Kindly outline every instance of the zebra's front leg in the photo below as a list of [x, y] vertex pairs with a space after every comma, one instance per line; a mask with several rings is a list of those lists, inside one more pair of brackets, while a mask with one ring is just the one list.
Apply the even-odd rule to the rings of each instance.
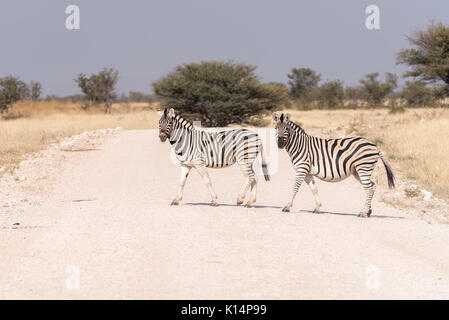
[[293, 191], [290, 202], [281, 210], [284, 212], [290, 212], [294, 200], [297, 193], [309, 170], [308, 167], [302, 166], [298, 168], [297, 167], [296, 172], [295, 181], [293, 189]]
[[203, 180], [204, 183], [209, 190], [212, 199], [211, 201], [211, 205], [214, 206], [218, 206], [217, 197], [217, 196], [213, 189], [208, 173], [204, 165], [202, 165], [197, 167], [196, 167]]
[[183, 195], [183, 190], [189, 173], [191, 169], [191, 167], [183, 166], [181, 166], [181, 173], [179, 186], [178, 193], [177, 197], [171, 202], [171, 205], [179, 205], [179, 203], [182, 199]]
[[320, 211], [321, 206], [321, 202], [318, 192], [316, 184], [313, 178], [313, 176], [309, 175], [308, 174], [305, 178], [305, 181], [308, 185], [314, 197], [316, 205], [314, 211], [314, 213], [319, 213]]

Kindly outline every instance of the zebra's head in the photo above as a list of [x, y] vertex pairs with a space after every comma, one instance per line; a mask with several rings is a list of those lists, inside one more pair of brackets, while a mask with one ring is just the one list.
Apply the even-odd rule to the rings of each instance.
[[290, 132], [290, 128], [288, 124], [288, 123], [290, 116], [287, 112], [286, 114], [282, 113], [280, 117], [279, 117], [277, 113], [273, 113], [273, 118], [275, 121], [276, 138], [278, 146], [281, 149], [285, 147], [287, 143], [289, 136]]
[[168, 137], [169, 139], [173, 124], [173, 119], [175, 116], [174, 110], [172, 107], [169, 111], [167, 108], [163, 111], [165, 112], [158, 111], [158, 114], [162, 117], [159, 121], [159, 137], [162, 142], [165, 142]]

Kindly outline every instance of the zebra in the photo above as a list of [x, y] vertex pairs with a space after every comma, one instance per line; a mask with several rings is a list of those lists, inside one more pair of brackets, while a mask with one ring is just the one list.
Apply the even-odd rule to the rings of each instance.
[[192, 168], [197, 169], [212, 198], [211, 203], [213, 207], [218, 205], [216, 192], [215, 194], [206, 168], [223, 168], [228, 167], [237, 162], [241, 169], [247, 180], [242, 190], [238, 195], [237, 200], [237, 205], [241, 205], [244, 201], [247, 192], [250, 188], [250, 197], [244, 207], [251, 207], [256, 200], [256, 191], [257, 179], [253, 168], [253, 164], [260, 151], [262, 162], [262, 170], [266, 181], [270, 180], [267, 166], [263, 152], [263, 148], [259, 135], [247, 129], [235, 129], [217, 132], [210, 132], [196, 129], [191, 122], [183, 118], [172, 109], [169, 110], [165, 109], [163, 113], [159, 111], [160, 118], [159, 125], [159, 138], [163, 143], [168, 138], [174, 152], [181, 165], [181, 174], [178, 193], [170, 205], [178, 205], [183, 196], [183, 190], [189, 173]]
[[313, 193], [316, 205], [314, 210], [315, 214], [320, 212], [321, 203], [313, 176], [325, 181], [330, 182], [338, 182], [352, 175], [361, 183], [366, 193], [366, 199], [364, 209], [359, 213], [358, 217], [369, 217], [372, 212], [371, 204], [374, 193], [374, 182], [370, 179], [379, 157], [381, 158], [386, 170], [389, 188], [395, 188], [395, 179], [391, 167], [386, 159], [375, 144], [362, 137], [348, 137], [336, 139], [324, 139], [309, 135], [298, 125], [291, 121], [288, 113], [279, 117], [276, 113], [272, 113], [276, 124], [275, 126], [278, 148], [285, 148], [290, 157], [296, 172], [295, 181], [291, 198], [287, 205], [281, 211], [289, 212], [293, 204], [294, 199], [303, 181], [307, 183]]

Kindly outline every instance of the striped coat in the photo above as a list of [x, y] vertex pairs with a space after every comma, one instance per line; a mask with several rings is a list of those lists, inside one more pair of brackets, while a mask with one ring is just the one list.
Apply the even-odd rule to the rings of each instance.
[[315, 198], [316, 204], [315, 212], [319, 212], [321, 204], [313, 177], [329, 182], [338, 182], [352, 175], [361, 183], [366, 192], [365, 208], [358, 216], [369, 217], [372, 212], [371, 203], [374, 192], [374, 182], [370, 179], [379, 157], [383, 161], [387, 174], [389, 187], [394, 187], [394, 177], [390, 165], [375, 144], [362, 137], [350, 137], [338, 139], [324, 139], [309, 135], [300, 127], [289, 120], [289, 114], [279, 116], [273, 113], [273, 117], [276, 122], [276, 135], [279, 148], [285, 148], [291, 159], [296, 172], [293, 194], [290, 201], [283, 209], [286, 213], [290, 210], [297, 192], [303, 181], [309, 185]]
[[239, 205], [243, 203], [246, 194], [250, 189], [250, 196], [248, 201], [245, 206], [250, 207], [256, 200], [256, 191], [257, 179], [253, 168], [253, 164], [260, 152], [262, 160], [262, 167], [264, 174], [265, 180], [269, 181], [269, 177], [263, 151], [261, 140], [257, 134], [247, 129], [236, 129], [217, 132], [211, 132], [196, 129], [191, 122], [174, 113], [174, 109], [166, 110], [162, 113], [159, 123], [159, 137], [163, 142], [168, 138], [175, 154], [181, 165], [181, 174], [180, 185], [177, 197], [172, 201], [172, 205], [178, 205], [182, 197], [184, 185], [191, 168], [196, 168], [202, 177], [212, 196], [212, 205], [217, 205], [217, 197], [212, 187], [206, 168], [225, 168], [237, 163], [240, 167], [247, 180], [242, 190], [237, 197], [237, 204]]

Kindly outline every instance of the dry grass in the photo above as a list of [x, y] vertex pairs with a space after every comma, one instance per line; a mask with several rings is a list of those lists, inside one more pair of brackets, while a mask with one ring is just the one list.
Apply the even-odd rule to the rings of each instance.
[[22, 159], [24, 154], [41, 150], [51, 144], [59, 141], [63, 138], [89, 130], [116, 127], [120, 126], [125, 129], [140, 129], [157, 128], [159, 117], [156, 112], [148, 108], [148, 104], [117, 104], [113, 106], [112, 115], [104, 115], [101, 108], [92, 108], [88, 110], [83, 110], [80, 104], [51, 102], [22, 102], [15, 105], [8, 114], [9, 120], [0, 120], [0, 167], [12, 168]]
[[443, 198], [449, 199], [449, 110], [441, 108], [423, 108], [421, 109], [410, 109], [403, 113], [391, 114], [387, 109], [371, 110], [337, 110], [333, 111], [321, 110], [304, 111], [288, 110], [293, 120], [302, 125], [306, 131], [312, 129], [322, 129], [330, 135], [335, 135], [336, 131], [348, 135], [359, 135], [367, 137], [378, 145], [394, 165], [399, 166], [407, 178], [419, 184]]
[[[377, 144], [395, 166], [399, 166], [408, 178], [423, 186], [427, 189], [445, 198], [449, 198], [449, 169], [448, 165], [449, 151], [449, 109], [410, 109], [403, 113], [391, 114], [386, 108], [377, 110], [317, 110], [305, 111], [289, 110], [293, 120], [302, 125], [306, 131], [313, 132], [319, 131], [330, 138], [336, 135], [360, 135], [368, 138]], [[104, 115], [101, 107], [82, 111], [81, 104], [50, 102], [22, 102], [13, 106], [8, 116], [14, 120], [0, 121], [0, 166], [13, 166], [27, 153], [41, 150], [51, 143], [56, 142], [65, 137], [88, 130], [120, 126], [125, 129], [142, 129], [157, 128], [159, 117], [155, 111], [159, 107], [155, 104], [150, 107], [145, 103], [132, 103], [114, 104], [112, 115]], [[272, 126], [271, 117], [266, 117], [267, 122]]]
[[[97, 106], [93, 106], [87, 109], [82, 109], [82, 103], [76, 103], [52, 101], [20, 101], [12, 106], [4, 118], [11, 120], [24, 118], [41, 119], [46, 118], [49, 116], [61, 114], [68, 115], [80, 115], [78, 114], [88, 115], [97, 114], [102, 115], [104, 111], [101, 105]], [[112, 113], [115, 114], [129, 113], [133, 112], [146, 111], [155, 109], [159, 104], [155, 103], [150, 106], [146, 103], [132, 103], [114, 103], [112, 106]]]

